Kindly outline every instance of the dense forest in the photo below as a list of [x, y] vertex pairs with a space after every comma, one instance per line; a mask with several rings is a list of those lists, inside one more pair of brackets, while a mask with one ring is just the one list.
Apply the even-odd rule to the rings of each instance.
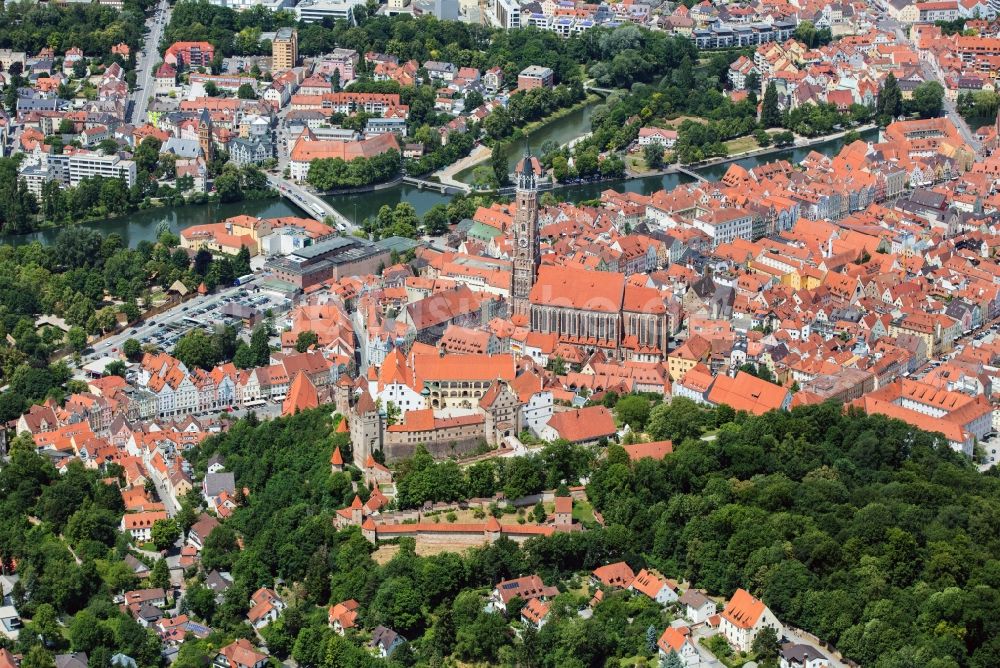
[[123, 10], [119, 11], [110, 6], [96, 3], [44, 4], [24, 1], [4, 3], [0, 10], [0, 48], [25, 51], [32, 55], [37, 54], [42, 48], [50, 47], [60, 56], [65, 49], [80, 46], [88, 57], [102, 57], [110, 52], [114, 45], [124, 42], [134, 49], [141, 44], [144, 26], [143, 12], [154, 3], [149, 0], [125, 0]]
[[[1000, 598], [1000, 483], [995, 474], [981, 475], [937, 437], [884, 418], [849, 414], [830, 404], [753, 417], [726, 409], [707, 410], [681, 399], [652, 408], [646, 429], [675, 440], [676, 450], [663, 461], [630, 462], [621, 447], [612, 445], [594, 465], [591, 452], [569, 446], [550, 446], [520, 466], [532, 487], [547, 486], [591, 470], [588, 493], [608, 527], [528, 541], [521, 550], [507, 540], [461, 555], [417, 556], [405, 541], [395, 558], [380, 566], [371, 561], [370, 547], [355, 530], [333, 532], [331, 513], [352, 498], [349, 473], [331, 475], [326, 461], [336, 442], [346, 451], [346, 438], [331, 435], [334, 420], [317, 410], [263, 424], [249, 420], [206, 442], [193, 459], [200, 470], [212, 453], [221, 453], [251, 496], [205, 552], [209, 564], [233, 568], [240, 594], [208, 616], [216, 624], [234, 623], [246, 606], [246, 593], [277, 578], [300, 583], [305, 601], [291, 615], [266, 631], [269, 646], [312, 666], [364, 665], [369, 660], [349, 641], [331, 635], [321, 614], [323, 606], [353, 597], [360, 602], [365, 625], [389, 624], [411, 639], [406, 652], [393, 660], [404, 665], [437, 665], [445, 657], [515, 666], [604, 666], [607, 659], [649, 655], [645, 629], [668, 623], [662, 612], [627, 594], [613, 596], [587, 621], [575, 614], [585, 601], [574, 587], [580, 572], [623, 557], [635, 568], [648, 565], [726, 597], [742, 585], [761, 597], [784, 622], [812, 631], [864, 666], [995, 666], [1000, 658], [1000, 629], [992, 611]], [[494, 617], [481, 615], [473, 604], [497, 579], [535, 572], [561, 587], [554, 619], [539, 632], [515, 637]], [[407, 506], [439, 493], [455, 499], [504, 487], [517, 479], [514, 470], [434, 464], [422, 453], [399, 467], [401, 502]], [[244, 536], [246, 550], [236, 549], [236, 534]], [[698, 438], [708, 428], [713, 440]]]

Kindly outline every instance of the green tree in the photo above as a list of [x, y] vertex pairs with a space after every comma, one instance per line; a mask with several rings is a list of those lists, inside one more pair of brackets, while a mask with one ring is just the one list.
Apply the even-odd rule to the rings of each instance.
[[305, 352], [318, 344], [318, 335], [313, 330], [306, 330], [299, 333], [296, 339], [295, 350], [301, 353]]
[[213, 368], [220, 360], [219, 352], [212, 338], [201, 329], [193, 329], [176, 342], [172, 355], [191, 369], [199, 368], [209, 370]]
[[129, 337], [123, 344], [122, 351], [126, 358], [133, 362], [138, 361], [142, 355], [142, 347], [138, 340]]
[[781, 127], [781, 113], [779, 108], [777, 90], [774, 81], [770, 81], [766, 87], [762, 103], [761, 112], [761, 124], [766, 128]]
[[780, 642], [774, 627], [766, 626], [758, 632], [753, 641], [751, 649], [759, 661], [772, 661], [776, 659], [780, 650]]
[[170, 548], [177, 540], [180, 536], [180, 530], [172, 518], [158, 520], [154, 523], [151, 529], [151, 539], [155, 547], [159, 550], [165, 550]]
[[154, 587], [166, 590], [170, 588], [170, 574], [166, 559], [160, 558], [155, 563], [150, 575], [150, 584]]
[[215, 595], [213, 591], [202, 585], [198, 585], [190, 588], [185, 597], [185, 600], [191, 611], [199, 618], [203, 620], [211, 620], [216, 610], [216, 604]]
[[501, 187], [506, 186], [509, 182], [508, 163], [505, 148], [503, 142], [496, 142], [493, 147], [490, 160], [496, 182]]
[[918, 85], [913, 92], [913, 96], [908, 106], [912, 106], [913, 110], [924, 119], [940, 116], [943, 108], [944, 92], [943, 86], [938, 81], [927, 81]]
[[684, 668], [685, 665], [679, 656], [675, 651], [671, 650], [671, 652], [662, 658], [660, 662], [660, 668]]
[[127, 370], [125, 363], [120, 360], [115, 360], [105, 365], [104, 376], [118, 376], [124, 378], [126, 374]]
[[647, 167], [652, 170], [661, 168], [663, 164], [664, 154], [663, 146], [656, 142], [652, 142], [643, 147], [643, 157]]
[[257, 99], [257, 94], [252, 85], [248, 83], [245, 83], [240, 85], [237, 91], [237, 95], [238, 99], [251, 100]]
[[886, 124], [902, 114], [903, 110], [903, 102], [902, 93], [894, 74], [890, 72], [883, 83], [876, 100], [875, 112], [881, 123]]
[[620, 398], [614, 408], [615, 415], [620, 423], [624, 425], [628, 425], [633, 431], [639, 432], [643, 431], [649, 418], [652, 407], [650, 400], [643, 396], [633, 394]]
[[74, 326], [69, 329], [67, 336], [67, 341], [74, 351], [81, 352], [86, 349], [88, 341], [86, 332], [82, 327]]
[[252, 366], [263, 366], [269, 364], [271, 352], [269, 343], [270, 333], [270, 327], [266, 324], [261, 324], [252, 332], [249, 347], [253, 362]]
[[133, 154], [133, 160], [135, 161], [137, 170], [153, 173], [156, 169], [159, 158], [159, 154], [162, 144], [160, 140], [152, 136], [147, 136], [136, 148]]
[[657, 440], [670, 439], [677, 443], [689, 438], [697, 438], [701, 433], [705, 420], [705, 413], [697, 404], [685, 397], [675, 397], [672, 401], [656, 406], [651, 412], [647, 428], [650, 435]]

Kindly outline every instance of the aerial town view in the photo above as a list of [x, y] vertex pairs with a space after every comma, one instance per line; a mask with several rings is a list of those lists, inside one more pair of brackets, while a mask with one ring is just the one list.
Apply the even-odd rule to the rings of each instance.
[[999, 668], [1000, 658], [1000, 0], [8, 0], [0, 14], [0, 668]]

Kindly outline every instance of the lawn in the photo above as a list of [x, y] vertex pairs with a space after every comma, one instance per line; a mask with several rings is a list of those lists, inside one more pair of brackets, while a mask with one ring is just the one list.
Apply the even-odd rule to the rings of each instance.
[[595, 523], [594, 513], [592, 505], [589, 501], [575, 501], [573, 507], [573, 517], [574, 521], [579, 522], [585, 525], [591, 525]]
[[750, 135], [726, 141], [725, 144], [729, 155], [733, 155], [760, 148], [757, 141]]
[[649, 171], [641, 152], [633, 154], [626, 155], [625, 161], [626, 169], [632, 173], [641, 174]]

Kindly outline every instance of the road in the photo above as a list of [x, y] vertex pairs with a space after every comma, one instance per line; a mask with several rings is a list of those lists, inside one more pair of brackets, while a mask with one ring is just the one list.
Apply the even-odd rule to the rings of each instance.
[[171, 7], [166, 0], [160, 0], [153, 13], [151, 19], [147, 21], [148, 31], [142, 48], [136, 55], [136, 87], [129, 95], [129, 110], [126, 115], [126, 121], [137, 125], [144, 122], [149, 99], [152, 94], [152, 84], [154, 69], [159, 60], [159, 44], [166, 26], [170, 18]]
[[269, 185], [306, 212], [309, 216], [315, 218], [321, 212], [320, 219], [327, 217], [332, 218], [340, 231], [347, 234], [353, 233], [357, 229], [356, 225], [319, 196], [298, 185], [275, 174], [267, 173]]
[[[958, 112], [954, 103], [945, 99], [943, 105], [947, 118], [956, 126], [966, 143], [978, 154], [982, 151], [981, 143]], [[904, 26], [895, 20], [886, 17], [878, 22], [879, 29], [893, 31], [900, 43], [910, 43], [904, 31]], [[920, 58], [919, 65], [925, 81], [937, 81], [943, 85], [943, 77], [934, 64]]]
[[[947, 117], [957, 128], [965, 141], [978, 155], [982, 150], [982, 145], [965, 121], [957, 111], [955, 103], [945, 98], [943, 102], [943, 106]], [[925, 80], [942, 82], [942, 77], [940, 72], [935, 65], [925, 60], [921, 60], [920, 65], [921, 71], [925, 78]]]

